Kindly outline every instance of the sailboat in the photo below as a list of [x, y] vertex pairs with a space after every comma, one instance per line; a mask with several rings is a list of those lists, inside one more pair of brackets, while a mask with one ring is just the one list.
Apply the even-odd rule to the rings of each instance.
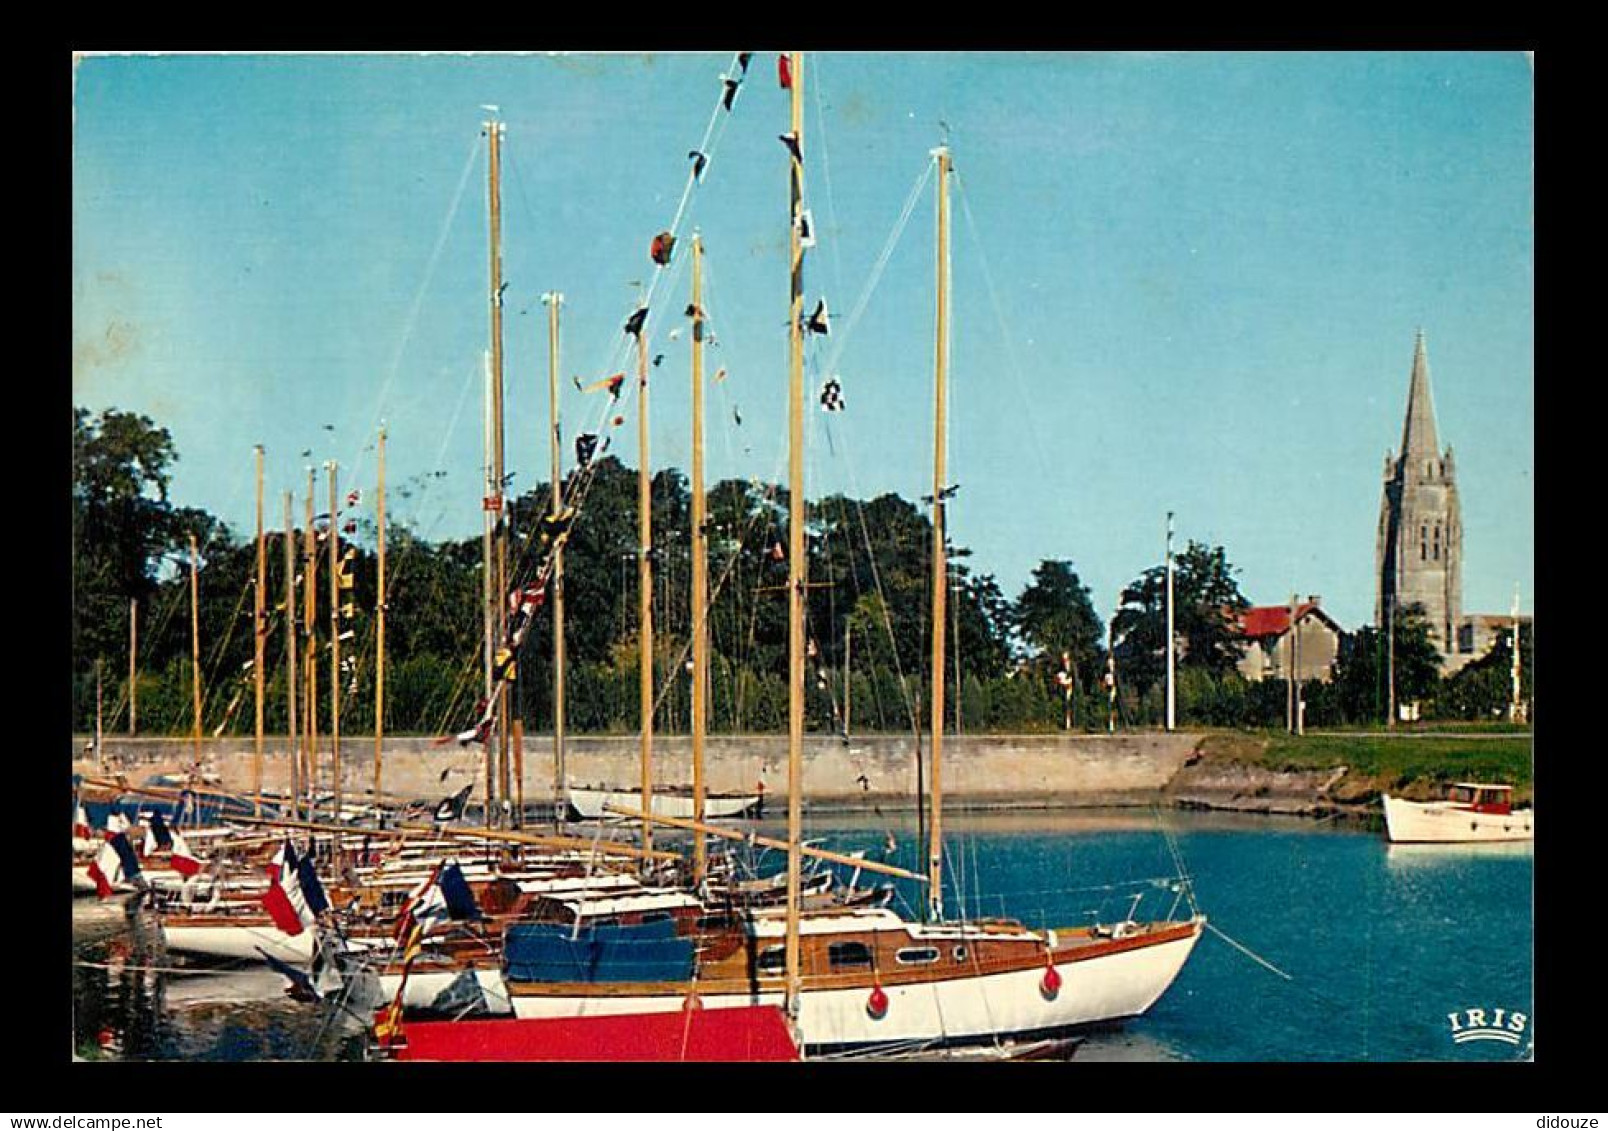
[[682, 1011], [691, 997], [708, 1010], [778, 1004], [808, 1054], [988, 1042], [1053, 1034], [1140, 1015], [1166, 992], [1204, 931], [1205, 917], [1039, 931], [1007, 919], [945, 921], [942, 907], [940, 762], [944, 646], [942, 596], [946, 583], [942, 522], [948, 236], [947, 181], [951, 160], [946, 146], [933, 152], [939, 168], [937, 409], [938, 453], [935, 461], [932, 836], [929, 863], [929, 922], [913, 922], [885, 908], [801, 910], [802, 741], [804, 712], [803, 316], [801, 227], [803, 180], [803, 55], [793, 52], [779, 62], [792, 96], [790, 191], [791, 264], [789, 422], [789, 642], [788, 897], [785, 918], [751, 911], [708, 916], [703, 931], [691, 940], [649, 929], [632, 940], [656, 956], [647, 967], [622, 959], [611, 967], [600, 948], [592, 966], [509, 967], [506, 978], [510, 1002], [518, 1018], [560, 1018]]

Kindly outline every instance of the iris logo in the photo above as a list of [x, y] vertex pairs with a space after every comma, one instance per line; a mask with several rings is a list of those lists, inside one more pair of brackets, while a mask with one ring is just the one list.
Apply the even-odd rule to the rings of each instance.
[[1448, 1014], [1452, 1040], [1458, 1044], [1475, 1041], [1500, 1041], [1518, 1046], [1527, 1027], [1528, 1017], [1524, 1013], [1512, 1012], [1499, 1008], [1488, 1010], [1481, 1008], [1470, 1008]]

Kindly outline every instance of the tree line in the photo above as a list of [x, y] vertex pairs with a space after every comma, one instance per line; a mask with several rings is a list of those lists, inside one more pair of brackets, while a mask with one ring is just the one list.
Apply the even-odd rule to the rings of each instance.
[[[253, 726], [255, 542], [201, 509], [178, 506], [167, 495], [177, 451], [167, 430], [141, 414], [77, 409], [73, 437], [73, 714], [75, 729], [94, 728], [98, 669], [108, 731], [127, 726], [129, 617], [138, 616], [137, 699], [141, 733], [186, 733], [193, 727], [188, 539], [196, 539], [204, 732], [249, 733]], [[967, 562], [971, 550], [949, 546], [948, 725], [962, 731], [1027, 732], [1159, 724], [1164, 716], [1166, 566], [1151, 567], [1124, 589], [1108, 635], [1071, 560], [1044, 559], [1014, 599]], [[930, 684], [931, 522], [924, 508], [891, 493], [864, 500], [834, 494], [807, 505], [807, 721], [814, 731], [891, 732], [926, 729]], [[782, 732], [787, 720], [786, 488], [725, 479], [708, 490], [710, 726], [716, 732]], [[395, 521], [387, 527], [386, 726], [389, 732], [449, 734], [470, 723], [483, 679], [481, 539], [432, 541]], [[630, 733], [639, 727], [636, 471], [607, 455], [592, 465], [584, 506], [571, 526], [565, 552], [566, 721], [572, 732]], [[1191, 541], [1174, 560], [1175, 630], [1178, 639], [1177, 714], [1180, 725], [1283, 726], [1286, 690], [1282, 681], [1247, 682], [1236, 669], [1245, 649], [1233, 615], [1248, 606], [1224, 548]], [[326, 713], [330, 632], [342, 636], [341, 727], [350, 734], [373, 729], [377, 529], [354, 509], [337, 520], [353, 581], [336, 602], [350, 609], [331, 626], [326, 521], [315, 524], [315, 564], [305, 560], [306, 530], [293, 531], [292, 563], [299, 578], [315, 576], [310, 637], [297, 588], [298, 645], [320, 656], [319, 711]], [[656, 729], [684, 733], [690, 724], [690, 493], [683, 473], [669, 468], [652, 476]], [[1508, 643], [1445, 679], [1422, 611], [1409, 608], [1394, 618], [1397, 697], [1420, 701], [1427, 717], [1486, 718], [1507, 703]], [[1304, 685], [1307, 726], [1378, 722], [1385, 715], [1384, 641], [1367, 626], [1346, 637], [1331, 682]], [[266, 534], [266, 727], [282, 733], [287, 725], [284, 533]], [[531, 732], [549, 729], [553, 719], [550, 600], [518, 656], [514, 708]], [[527, 579], [542, 551], [550, 484], [538, 483], [509, 504], [513, 578]]]

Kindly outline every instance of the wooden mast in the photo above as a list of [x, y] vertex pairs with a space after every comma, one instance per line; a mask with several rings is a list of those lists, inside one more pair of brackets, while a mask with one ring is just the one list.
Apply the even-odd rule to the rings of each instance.
[[382, 795], [382, 784], [386, 639], [386, 524], [385, 501], [385, 452], [386, 430], [382, 425], [378, 435], [377, 540], [376, 661], [374, 718], [375, 722], [374, 774], [373, 796], [375, 805], [380, 806]]
[[[704, 766], [707, 713], [706, 691], [708, 672], [706, 497], [704, 477], [703, 360], [704, 314], [702, 307], [702, 237], [695, 231], [692, 242], [692, 287], [691, 408], [692, 416], [691, 573], [692, 658], [691, 721], [693, 820], [701, 824], [705, 816], [705, 793]], [[707, 869], [705, 833], [700, 827], [693, 832], [693, 883], [702, 883]]]
[[96, 686], [96, 713], [94, 743], [97, 768], [104, 773], [105, 763], [103, 745], [103, 699], [102, 676], [102, 660], [97, 657], [95, 664]]
[[[567, 800], [567, 771], [565, 753], [566, 694], [565, 687], [566, 649], [564, 614], [564, 552], [566, 539], [558, 536], [553, 551], [551, 582], [553, 601], [553, 636], [554, 700], [553, 731], [555, 824], [561, 820]], [[549, 308], [549, 369], [548, 388], [550, 412], [551, 516], [556, 520], [564, 506], [561, 449], [562, 436], [558, 397], [559, 343], [559, 309], [565, 299], [562, 293], [554, 291], [543, 296]]]
[[929, 854], [929, 914], [934, 921], [943, 919], [941, 818], [942, 812], [942, 749], [944, 728], [947, 571], [945, 519], [948, 338], [948, 177], [951, 158], [947, 146], [933, 150], [938, 163], [937, 213], [936, 318], [934, 429], [933, 539], [931, 705], [931, 812]]
[[197, 542], [193, 532], [189, 537], [189, 548], [191, 571], [190, 585], [191, 605], [192, 649], [193, 729], [194, 772], [199, 774], [202, 762], [201, 746], [202, 736], [201, 724], [202, 712], [202, 702], [199, 635]]
[[801, 230], [803, 181], [803, 57], [801, 52], [789, 53], [792, 154], [789, 171], [790, 197], [789, 412], [789, 725], [787, 914], [785, 939], [786, 1013], [796, 1035], [800, 1016], [802, 985], [799, 914], [801, 890], [802, 782], [805, 576], [803, 442], [803, 355], [802, 332], [803, 303]]
[[304, 726], [306, 739], [303, 751], [303, 785], [307, 792], [309, 817], [315, 816], [317, 804], [317, 745], [318, 727], [317, 694], [316, 599], [317, 543], [313, 512], [316, 469], [309, 465], [305, 503], [304, 562], [305, 574], [303, 579], [305, 644], [303, 650], [306, 661], [304, 680]]
[[295, 605], [296, 583], [295, 573], [293, 515], [293, 496], [287, 491], [284, 497], [284, 515], [285, 529], [283, 551], [285, 578], [285, 594], [284, 598], [287, 675], [287, 738], [289, 746], [289, 792], [293, 816], [299, 816], [301, 783], [299, 718], [298, 713], [297, 642], [296, 638], [297, 622]]
[[138, 602], [137, 598], [131, 598], [130, 603], [129, 630], [129, 669], [128, 682], [129, 712], [128, 733], [131, 738], [137, 731], [137, 622]]
[[[491, 616], [494, 649], [503, 648], [506, 637], [503, 595], [507, 592], [506, 531], [504, 496], [505, 474], [503, 408], [503, 361], [501, 223], [500, 190], [500, 147], [506, 124], [494, 118], [486, 122], [488, 141], [488, 202], [489, 234], [492, 437], [493, 554], [494, 558]], [[497, 784], [498, 796], [505, 804], [511, 795], [510, 782], [507, 680], [496, 681]], [[487, 823], [491, 824], [489, 809]]]
[[339, 536], [338, 511], [338, 469], [334, 460], [326, 464], [329, 475], [329, 516], [327, 536], [329, 545], [330, 655], [330, 700], [332, 756], [333, 819], [339, 822], [342, 805], [342, 766], [340, 746], [340, 694], [341, 678], [340, 649]]
[[[492, 538], [493, 508], [496, 503], [496, 489], [492, 482], [491, 459], [491, 362], [489, 351], [484, 355], [483, 408], [482, 433], [484, 491], [482, 509], [482, 552], [483, 686], [482, 710], [490, 704], [493, 691], [494, 635], [494, 618], [493, 543]], [[495, 795], [495, 749], [482, 733], [479, 738], [485, 750], [485, 775], [486, 797], [482, 823], [489, 828], [493, 819]]]
[[256, 575], [254, 609], [254, 638], [255, 737], [253, 770], [253, 814], [261, 817], [264, 750], [264, 683], [265, 649], [267, 626], [265, 598], [266, 576], [263, 506], [263, 447], [256, 445]]
[[[640, 780], [641, 806], [644, 813], [652, 813], [652, 783], [653, 696], [654, 688], [653, 663], [654, 631], [652, 609], [652, 550], [651, 479], [649, 468], [649, 400], [647, 362], [646, 328], [645, 324], [637, 329], [638, 379], [639, 392], [638, 421], [639, 466], [638, 475], [639, 545], [638, 559], [639, 599], [639, 646]], [[644, 818], [641, 828], [643, 849], [652, 850], [652, 823]]]

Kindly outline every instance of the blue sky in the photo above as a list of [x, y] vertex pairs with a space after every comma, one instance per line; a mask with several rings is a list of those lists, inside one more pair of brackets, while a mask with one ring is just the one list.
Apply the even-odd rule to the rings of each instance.
[[[929, 178], [873, 289], [866, 285], [946, 130], [955, 160], [950, 478], [962, 486], [949, 515], [955, 539], [1014, 597], [1041, 558], [1071, 558], [1107, 617], [1122, 586], [1162, 557], [1166, 511], [1175, 510], [1177, 535], [1225, 546], [1253, 603], [1315, 592], [1347, 628], [1368, 621], [1383, 455], [1399, 443], [1415, 329], [1425, 329], [1441, 440], [1455, 448], [1465, 527], [1464, 608], [1506, 612], [1517, 581], [1529, 611], [1534, 581], [1533, 86], [1523, 54], [821, 53], [806, 60], [806, 198], [820, 239], [806, 263], [807, 302], [826, 296], [835, 332], [812, 350], [811, 386], [840, 374], [847, 411], [810, 414], [809, 493], [931, 492], [934, 206]], [[621, 324], [654, 274], [647, 245], [677, 215], [692, 150], [715, 121], [711, 162], [677, 231], [705, 235], [708, 309], [719, 345], [709, 352], [709, 477], [780, 478], [785, 470], [787, 99], [770, 52], [758, 52], [730, 116], [715, 111], [730, 53], [539, 55], [219, 55], [83, 57], [74, 71], [73, 402], [145, 412], [172, 430], [180, 455], [172, 495], [251, 531], [254, 444], [266, 445], [270, 526], [309, 462], [339, 461], [341, 483], [373, 498], [375, 429], [388, 425], [389, 510], [434, 539], [479, 532], [482, 352], [488, 341], [485, 103], [505, 121], [503, 203], [508, 464], [516, 491], [546, 476], [546, 291], [562, 290], [565, 433], [606, 423], [606, 407], [572, 387], [628, 366]], [[679, 253], [653, 295], [652, 464], [688, 466], [688, 340], [668, 338], [688, 300], [687, 255]], [[634, 405], [612, 450], [635, 466]]]

